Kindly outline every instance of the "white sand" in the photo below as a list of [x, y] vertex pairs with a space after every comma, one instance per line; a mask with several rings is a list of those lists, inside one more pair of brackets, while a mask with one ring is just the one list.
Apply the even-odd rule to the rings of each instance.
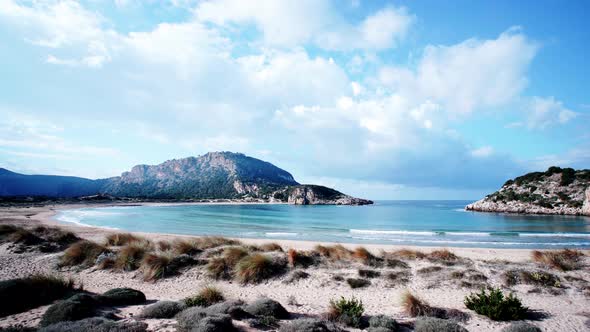
[[[89, 269], [78, 272], [62, 272], [82, 282], [86, 291], [103, 292], [114, 287], [130, 287], [143, 291], [150, 300], [178, 300], [194, 293], [203, 286], [214, 284], [223, 290], [227, 298], [251, 301], [264, 295], [282, 303], [290, 312], [306, 315], [317, 315], [326, 311], [330, 299], [354, 296], [362, 300], [367, 314], [387, 314], [402, 322], [414, 320], [403, 313], [400, 301], [402, 295], [407, 289], [433, 306], [458, 309], [471, 313], [471, 319], [463, 325], [470, 331], [497, 331], [509, 324], [493, 322], [466, 309], [463, 303], [464, 297], [475, 290], [460, 287], [457, 281], [448, 277], [451, 271], [473, 268], [482, 272], [489, 278], [488, 283], [494, 286], [502, 286], [501, 271], [510, 268], [538, 268], [530, 259], [530, 250], [517, 249], [448, 248], [459, 256], [473, 260], [473, 266], [452, 266], [428, 276], [417, 275], [416, 269], [434, 264], [424, 260], [408, 261], [412, 269], [412, 277], [407, 285], [393, 284], [382, 277], [373, 279], [370, 287], [352, 290], [345, 282], [334, 281], [332, 277], [337, 274], [346, 277], [358, 277], [357, 270], [363, 265], [352, 263], [329, 267], [313, 267], [306, 270], [312, 277], [290, 284], [283, 283], [285, 277], [270, 280], [261, 284], [244, 286], [234, 282], [212, 280], [205, 275], [202, 267], [194, 267], [178, 276], [153, 283], [143, 281], [137, 272], [112, 272]], [[568, 287], [562, 295], [550, 295], [545, 291], [541, 293], [528, 293], [534, 286], [518, 285], [512, 289], [522, 300], [524, 305], [547, 314], [547, 318], [534, 322], [545, 331], [589, 331], [590, 298], [575, 287]], [[101, 242], [106, 234], [113, 232], [105, 229], [62, 224], [50, 219], [56, 209], [79, 208], [83, 205], [62, 205], [28, 208], [0, 208], [0, 222], [30, 225], [43, 224], [62, 227], [74, 232], [81, 237]], [[38, 253], [14, 254], [7, 251], [5, 245], [0, 247], [0, 280], [21, 277], [37, 272], [54, 272], [53, 267], [59, 254], [42, 254]], [[26, 313], [0, 318], [0, 327], [16, 323], [35, 325], [46, 307], [41, 307]], [[315, 246], [318, 242], [274, 240], [284, 248], [309, 249]], [[155, 331], [173, 331], [173, 320], [150, 321], [150, 328]], [[552, 271], [561, 277], [568, 275], [589, 280], [589, 260], [587, 256], [585, 269], [563, 273]], [[155, 241], [183, 237], [165, 234], [134, 233]], [[402, 248], [402, 246], [380, 245], [362, 245], [376, 254], [383, 250], [387, 251]], [[141, 307], [130, 307], [122, 310], [125, 315], [137, 314]], [[258, 244], [271, 241], [266, 240], [242, 239], [246, 244]], [[508, 264], [490, 264], [486, 260], [506, 260]], [[412, 247], [403, 246], [407, 248], [428, 251], [441, 248]], [[343, 244], [353, 249], [357, 245]], [[393, 269], [379, 269], [384, 273]], [[288, 304], [294, 298], [297, 304]]]

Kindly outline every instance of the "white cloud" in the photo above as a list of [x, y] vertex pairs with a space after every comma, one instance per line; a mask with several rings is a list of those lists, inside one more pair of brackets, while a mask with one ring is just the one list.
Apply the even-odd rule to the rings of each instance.
[[471, 151], [471, 155], [475, 157], [481, 158], [485, 158], [490, 156], [493, 155], [494, 151], [493, 147], [489, 146], [485, 146], [478, 148]]
[[527, 84], [526, 71], [537, 50], [536, 44], [530, 41], [517, 28], [512, 28], [493, 40], [483, 40], [471, 39], [452, 46], [428, 46], [418, 63], [415, 71], [398, 67], [387, 67], [382, 69], [379, 76], [381, 81], [395, 91], [401, 91], [407, 95], [413, 95], [417, 98], [430, 98], [443, 104], [445, 109], [451, 113], [462, 114], [469, 113], [476, 109], [506, 104], [518, 96]]
[[529, 103], [528, 103], [526, 112], [527, 114], [526, 126], [530, 129], [544, 129], [550, 126], [564, 124], [576, 117], [577, 113], [574, 112], [564, 107], [562, 102], [557, 100], [553, 97], [544, 98], [540, 97], [532, 97]]
[[203, 1], [195, 10], [197, 17], [202, 20], [214, 23], [221, 26], [253, 24], [262, 32], [265, 44], [276, 46], [283, 46], [292, 47], [312, 43], [321, 48], [337, 50], [350, 49], [387, 49], [395, 46], [397, 42], [405, 37], [409, 28], [415, 19], [405, 8], [397, 8], [389, 7], [381, 10], [367, 17], [357, 25], [346, 22], [343, 18], [337, 15], [337, 7], [327, 0], [302, 0], [298, 1], [278, 0], [259, 0], [251, 1], [228, 0]]

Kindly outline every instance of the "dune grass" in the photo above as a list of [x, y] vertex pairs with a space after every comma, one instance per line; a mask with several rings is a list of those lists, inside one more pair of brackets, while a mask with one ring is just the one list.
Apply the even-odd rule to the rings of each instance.
[[207, 307], [225, 300], [223, 293], [217, 287], [213, 286], [207, 286], [200, 289], [198, 293], [192, 296], [188, 297], [183, 300], [183, 303], [188, 307], [198, 306]]
[[325, 257], [333, 261], [336, 261], [350, 259], [352, 254], [350, 250], [339, 244], [331, 246], [325, 246], [319, 245], [315, 246], [314, 250], [321, 256]]
[[567, 249], [557, 251], [540, 251], [536, 250], [531, 253], [532, 260], [536, 262], [561, 271], [566, 271], [575, 270], [580, 268], [580, 264], [581, 258], [585, 255], [581, 252], [576, 250]]
[[270, 243], [266, 243], [259, 246], [258, 247], [260, 251], [266, 252], [270, 252], [274, 251], [283, 252], [283, 248], [278, 243], [272, 242]]
[[130, 233], [114, 233], [107, 235], [105, 239], [105, 245], [108, 246], [124, 246], [135, 242], [148, 241], [144, 238], [140, 237], [134, 235]]
[[59, 266], [73, 266], [77, 265], [90, 266], [94, 265], [97, 258], [100, 254], [104, 252], [108, 252], [107, 248], [97, 243], [91, 241], [85, 240], [81, 240], [71, 245], [65, 250], [63, 255], [60, 257]]
[[240, 260], [249, 254], [248, 250], [243, 247], [229, 247], [224, 249], [221, 257], [217, 257], [210, 259], [206, 267], [208, 274], [212, 277], [216, 279], [223, 279], [228, 280], [232, 278], [235, 266]]
[[411, 260], [420, 259], [426, 258], [426, 254], [420, 251], [407, 249], [401, 249], [394, 251], [390, 252], [386, 252], [385, 255], [388, 257]]
[[133, 242], [135, 243], [128, 244], [122, 247], [118, 253], [116, 258], [114, 267], [117, 269], [127, 271], [131, 271], [135, 270], [139, 268], [144, 257], [147, 253], [151, 251], [151, 247], [142, 242]]
[[438, 317], [442, 316], [441, 313], [441, 309], [430, 306], [429, 304], [417, 297], [408, 291], [406, 291], [402, 296], [402, 306], [406, 314], [412, 317], [425, 316]]
[[143, 258], [141, 263], [140, 268], [143, 274], [143, 281], [153, 281], [171, 276], [177, 274], [177, 268], [172, 264], [172, 255], [168, 254], [163, 254], [147, 253]]
[[244, 257], [236, 264], [236, 277], [242, 284], [253, 283], [258, 283], [266, 279], [268, 279], [282, 272], [284, 267], [277, 264], [269, 257], [263, 254], [256, 253]]

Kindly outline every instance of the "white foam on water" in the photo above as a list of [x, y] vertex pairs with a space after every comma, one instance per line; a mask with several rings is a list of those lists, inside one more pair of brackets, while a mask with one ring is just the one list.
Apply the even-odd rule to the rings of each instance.
[[299, 233], [281, 232], [266, 232], [265, 235], [269, 237], [284, 237], [297, 236], [298, 234]]
[[368, 230], [350, 229], [349, 232], [353, 234], [372, 234], [395, 235], [422, 235], [431, 236], [439, 234], [437, 233], [439, 232], [427, 231], [412, 231], [390, 230]]
[[560, 237], [585, 238], [590, 238], [590, 234], [586, 233], [521, 233], [518, 235], [525, 237]]

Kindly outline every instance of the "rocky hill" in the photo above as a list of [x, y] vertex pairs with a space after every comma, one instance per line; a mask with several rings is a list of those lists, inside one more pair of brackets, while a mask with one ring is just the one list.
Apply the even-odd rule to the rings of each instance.
[[590, 170], [576, 170], [569, 168], [550, 167], [546, 172], [533, 172], [507, 181], [501, 189], [487, 196], [483, 199], [468, 205], [466, 209], [471, 211], [537, 214], [590, 215]]
[[137, 199], [164, 200], [206, 200], [217, 199], [254, 200], [295, 204], [335, 204], [358, 205], [371, 204], [372, 201], [354, 198], [327, 187], [312, 185], [300, 185], [290, 173], [267, 162], [238, 153], [224, 152], [212, 152], [201, 156], [170, 160], [158, 165], [136, 165], [128, 172], [124, 172], [121, 176], [97, 180], [56, 176], [24, 175], [11, 172], [11, 177], [0, 175], [0, 196], [28, 196], [73, 197], [92, 195], [104, 195]]

